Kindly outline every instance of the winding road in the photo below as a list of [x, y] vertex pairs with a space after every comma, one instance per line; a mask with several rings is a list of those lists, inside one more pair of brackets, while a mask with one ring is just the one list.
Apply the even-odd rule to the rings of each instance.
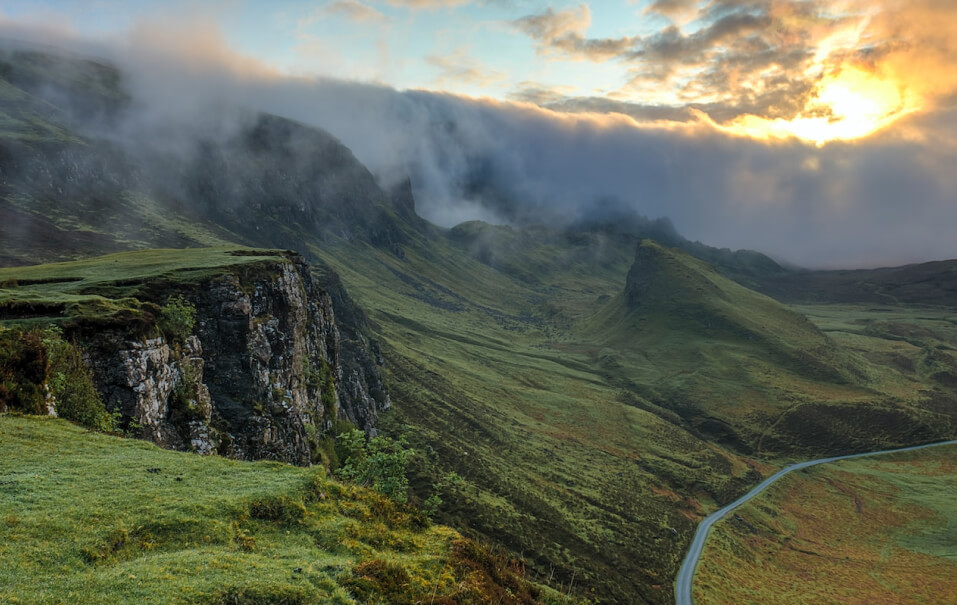
[[692, 594], [692, 585], [696, 568], [709, 533], [713, 525], [730, 512], [756, 496], [772, 484], [789, 473], [816, 465], [849, 459], [904, 452], [945, 445], [957, 445], [957, 440], [947, 441], [889, 450], [832, 457], [798, 463], [786, 467], [763, 481], [746, 494], [728, 505], [705, 518], [699, 525], [689, 550], [683, 562], [676, 581], [676, 588], [675, 592], [677, 605], [693, 605]]

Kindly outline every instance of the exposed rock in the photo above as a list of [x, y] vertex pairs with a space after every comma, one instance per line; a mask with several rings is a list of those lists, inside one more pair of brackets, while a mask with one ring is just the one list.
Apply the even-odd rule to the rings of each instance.
[[221, 274], [192, 284], [157, 285], [154, 297], [180, 293], [198, 309], [195, 334], [181, 343], [170, 342], [163, 336], [137, 337], [113, 328], [96, 334], [84, 349], [107, 408], [120, 411], [131, 427], [139, 427], [143, 437], [169, 448], [219, 454], [245, 459], [270, 459], [309, 465], [317, 444], [316, 437], [331, 429], [340, 416], [373, 435], [378, 411], [390, 405], [379, 371], [382, 360], [373, 344], [360, 334], [350, 332], [348, 341], [341, 344], [330, 295], [316, 284], [307, 265], [299, 256], [286, 252], [285, 258], [228, 267]]

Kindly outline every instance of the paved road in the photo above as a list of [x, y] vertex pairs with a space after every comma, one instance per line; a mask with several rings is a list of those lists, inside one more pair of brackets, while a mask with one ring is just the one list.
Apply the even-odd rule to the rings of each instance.
[[910, 451], [931, 447], [946, 445], [957, 445], [957, 440], [948, 441], [897, 449], [840, 456], [815, 460], [794, 464], [784, 468], [766, 479], [746, 494], [723, 508], [705, 518], [699, 525], [688, 553], [681, 567], [676, 582], [676, 605], [693, 605], [692, 594], [692, 584], [697, 565], [710, 530], [715, 523], [731, 511], [753, 498], [782, 477], [794, 471], [821, 464], [848, 459]]

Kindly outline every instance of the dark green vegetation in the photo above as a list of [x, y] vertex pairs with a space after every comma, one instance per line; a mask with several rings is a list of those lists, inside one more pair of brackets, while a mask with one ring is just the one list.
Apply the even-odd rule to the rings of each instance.
[[715, 526], [697, 571], [695, 601], [702, 605], [732, 603], [744, 605], [880, 603], [921, 604], [942, 603], [957, 592], [957, 518], [953, 515], [957, 489], [957, 446], [944, 446], [905, 454], [845, 461], [791, 474]]
[[[672, 581], [698, 518], [738, 495], [782, 460], [906, 445], [954, 436], [957, 364], [952, 297], [925, 284], [949, 283], [955, 263], [909, 267], [869, 290], [870, 272], [841, 273], [839, 278], [786, 270], [758, 253], [722, 251], [682, 239], [666, 223], [629, 217], [609, 223], [499, 228], [474, 221], [443, 232], [415, 216], [410, 184], [385, 192], [345, 148], [323, 132], [271, 116], [247, 116], [238, 132], [200, 131], [190, 153], [175, 156], [142, 145], [125, 154], [122, 145], [51, 109], [57, 101], [30, 83], [39, 78], [55, 82], [107, 121], [125, 96], [88, 89], [30, 57], [7, 57], [3, 79], [20, 93], [2, 109], [12, 116], [30, 113], [47, 125], [43, 138], [0, 134], [0, 165], [9, 176], [0, 190], [0, 258], [7, 265], [71, 259], [118, 250], [228, 244], [297, 250], [309, 259], [333, 301], [345, 347], [374, 335], [381, 343], [394, 410], [382, 418], [380, 432], [405, 439], [418, 453], [410, 462], [413, 500], [433, 508], [437, 519], [523, 555], [531, 575], [562, 589], [621, 603], [671, 603]], [[17, 322], [46, 318], [159, 312], [129, 297], [161, 304], [172, 280], [250, 260], [219, 249], [183, 251], [149, 250], [64, 265], [2, 270], [0, 300], [17, 308]], [[370, 577], [385, 578], [392, 568], [379, 563], [365, 567]], [[891, 296], [895, 279], [909, 295]], [[818, 303], [788, 308], [777, 301]], [[807, 285], [837, 279], [841, 287]], [[327, 442], [322, 459], [336, 457]], [[837, 300], [864, 306], [831, 306]], [[321, 382], [321, 367], [308, 373]]]
[[49, 405], [48, 399], [56, 402], [56, 412], [59, 417], [96, 430], [111, 431], [117, 429], [117, 418], [107, 411], [95, 387], [91, 373], [82, 359], [79, 349], [72, 343], [63, 340], [62, 332], [53, 326], [43, 329], [5, 329], [0, 325], [0, 412], [14, 411], [29, 414], [47, 414]]
[[327, 479], [321, 469], [306, 469], [274, 463], [247, 463], [166, 451], [148, 443], [91, 433], [60, 420], [2, 415], [0, 419], [0, 572], [0, 601], [7, 603], [144, 603], [270, 604], [369, 603], [409, 604], [419, 602], [475, 604], [493, 602], [520, 604], [565, 602], [560, 595], [524, 581], [521, 566], [441, 526], [431, 527], [423, 515], [371, 491]]
[[368, 439], [362, 431], [353, 430], [336, 435], [336, 448], [342, 463], [335, 471], [338, 476], [364, 487], [370, 487], [397, 502], [406, 503], [408, 495], [408, 481], [407, 474], [408, 464], [415, 451], [404, 447], [404, 442], [380, 436]]

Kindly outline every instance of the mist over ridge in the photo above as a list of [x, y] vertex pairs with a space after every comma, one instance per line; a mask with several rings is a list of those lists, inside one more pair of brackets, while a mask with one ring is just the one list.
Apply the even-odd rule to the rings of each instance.
[[[118, 65], [131, 98], [121, 124], [89, 123], [103, 135], [135, 146], [147, 145], [187, 157], [193, 152], [196, 135], [227, 137], [247, 123], [252, 110], [266, 111], [325, 129], [341, 140], [387, 189], [410, 176], [419, 215], [446, 228], [467, 220], [522, 224], [554, 220], [600, 220], [610, 208], [627, 208], [647, 217], [668, 217], [683, 236], [721, 247], [755, 249], [782, 260], [810, 267], [869, 267], [957, 257], [952, 227], [957, 224], [957, 176], [950, 168], [957, 159], [957, 148], [940, 141], [909, 140], [889, 132], [863, 143], [835, 143], [819, 148], [795, 141], [770, 143], [728, 136], [701, 122], [640, 123], [619, 114], [562, 114], [531, 105], [423, 91], [401, 91], [382, 85], [324, 78], [289, 77], [234, 51], [214, 32], [141, 25], [121, 38], [91, 40], [65, 29], [51, 29], [0, 21], [0, 36], [63, 49]], [[943, 135], [953, 130], [953, 111], [944, 114]]]

